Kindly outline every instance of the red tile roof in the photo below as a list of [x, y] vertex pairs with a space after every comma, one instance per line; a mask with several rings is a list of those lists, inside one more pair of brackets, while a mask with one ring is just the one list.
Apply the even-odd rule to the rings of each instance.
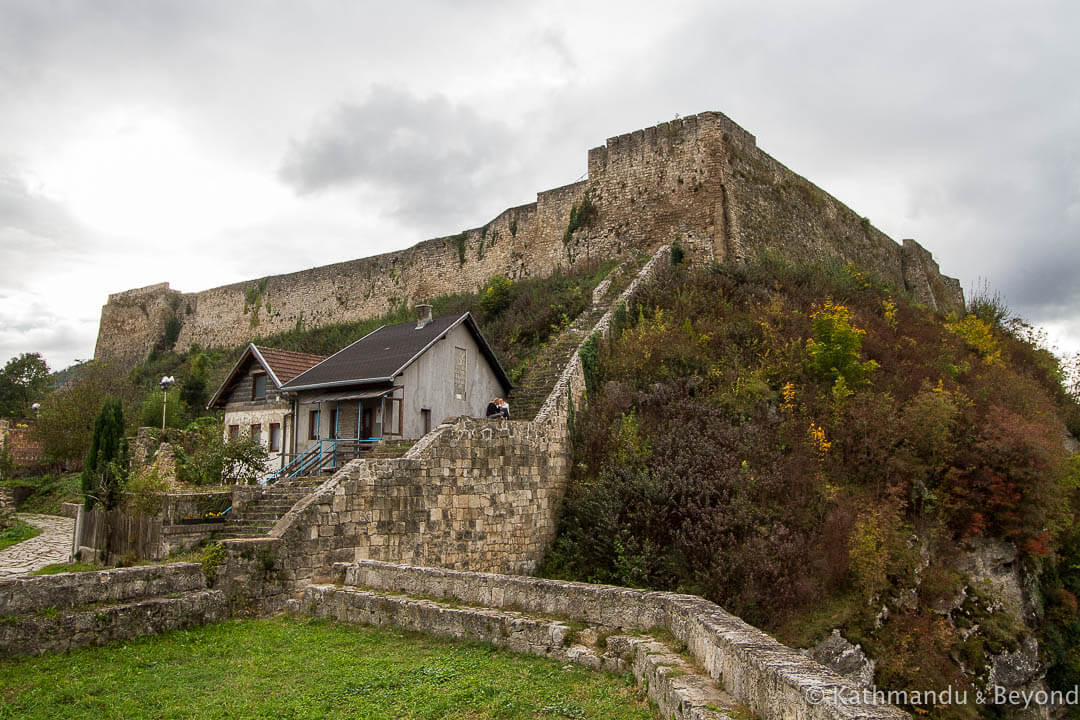
[[269, 368], [277, 378], [279, 382], [283, 384], [327, 358], [321, 356], [260, 346], [256, 346], [260, 354], [269, 366]]

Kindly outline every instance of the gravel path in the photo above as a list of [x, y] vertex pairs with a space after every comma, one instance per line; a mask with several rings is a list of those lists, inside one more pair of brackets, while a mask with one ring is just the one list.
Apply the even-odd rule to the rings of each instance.
[[59, 516], [18, 513], [17, 518], [42, 529], [42, 534], [0, 551], [0, 579], [29, 573], [47, 565], [69, 562], [73, 538], [75, 521], [69, 518]]

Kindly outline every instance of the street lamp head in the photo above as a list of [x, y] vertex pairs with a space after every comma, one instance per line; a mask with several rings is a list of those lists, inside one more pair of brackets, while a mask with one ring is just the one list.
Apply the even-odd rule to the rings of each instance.
[[175, 378], [172, 376], [163, 376], [161, 379], [160, 384], [163, 390], [163, 391], [167, 391], [175, 382]]

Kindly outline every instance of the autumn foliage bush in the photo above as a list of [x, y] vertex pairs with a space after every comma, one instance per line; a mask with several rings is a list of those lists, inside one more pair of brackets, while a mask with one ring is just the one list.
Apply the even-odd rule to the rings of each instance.
[[[967, 582], [953, 567], [966, 539], [989, 536], [1016, 544], [1026, 569], [1056, 587], [1050, 605], [1067, 626], [1054, 625], [1061, 648], [1080, 634], [1075, 608], [1080, 573], [1062, 575], [1060, 568], [1077, 498], [1063, 442], [1063, 415], [1074, 411], [1075, 399], [1062, 392], [1060, 370], [1032, 338], [972, 315], [944, 318], [914, 304], [904, 293], [851, 266], [791, 267], [773, 256], [736, 266], [670, 267], [637, 296], [618, 325], [622, 331], [598, 344], [590, 403], [576, 416], [573, 475], [542, 573], [552, 576], [699, 593], [792, 642], [808, 641], [806, 630], [827, 615], [818, 631], [837, 626], [889, 661], [880, 665], [878, 681], [889, 687], [985, 680], [988, 656], [982, 636], [954, 632], [952, 618], [974, 610], [943, 607]], [[984, 626], [1020, 633], [1012, 611], [986, 605]], [[1060, 657], [1080, 668], [1080, 654], [1062, 649]], [[893, 606], [893, 621], [880, 618], [881, 606]], [[911, 641], [917, 631], [933, 642]]]

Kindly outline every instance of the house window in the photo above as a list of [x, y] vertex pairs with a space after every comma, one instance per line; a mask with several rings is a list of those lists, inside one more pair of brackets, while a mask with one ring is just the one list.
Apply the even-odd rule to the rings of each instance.
[[466, 392], [467, 352], [465, 348], [455, 347], [454, 382], [454, 398], [460, 400], [464, 400], [466, 396]]
[[256, 443], [261, 443], [261, 424], [252, 424], [250, 430], [250, 436], [252, 440]]
[[331, 410], [329, 427], [328, 432], [328, 437], [332, 439], [337, 439], [338, 408], [335, 407]]
[[239, 437], [239, 433], [240, 429], [239, 425], [230, 425], [229, 428], [228, 436], [230, 440], [237, 440]]
[[252, 400], [261, 400], [266, 398], [267, 382], [267, 375], [260, 373], [253, 376], [252, 396]]
[[423, 432], [426, 436], [431, 430], [431, 410], [424, 407], [421, 411], [423, 430]]
[[278, 423], [271, 423], [269, 426], [269, 445], [268, 450], [271, 452], [280, 452], [281, 448], [281, 440], [282, 436], [281, 431], [281, 425]]
[[315, 440], [319, 439], [319, 410], [311, 410], [309, 413], [309, 440]]

